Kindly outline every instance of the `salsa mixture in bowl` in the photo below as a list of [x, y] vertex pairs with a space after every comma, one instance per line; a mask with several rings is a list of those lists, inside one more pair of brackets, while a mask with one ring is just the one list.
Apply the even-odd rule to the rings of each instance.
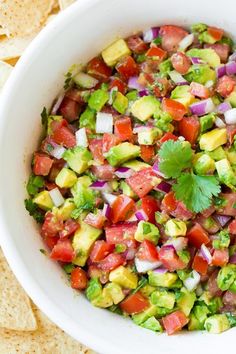
[[25, 200], [26, 209], [40, 225], [40, 234], [50, 252], [50, 258], [60, 263], [70, 280], [72, 288], [84, 291], [87, 298], [94, 305], [131, 318], [138, 325], [157, 332], [165, 331], [172, 334], [184, 328], [191, 330], [206, 330], [211, 333], [220, 333], [236, 325], [236, 107], [236, 55], [233, 41], [220, 29], [200, 23], [192, 26], [191, 31], [172, 25], [155, 27], [126, 39], [119, 39], [80, 69], [75, 64], [67, 73], [63, 91], [55, 101], [50, 112], [43, 108], [42, 117], [44, 137], [32, 160], [32, 173], [27, 184], [29, 198]]

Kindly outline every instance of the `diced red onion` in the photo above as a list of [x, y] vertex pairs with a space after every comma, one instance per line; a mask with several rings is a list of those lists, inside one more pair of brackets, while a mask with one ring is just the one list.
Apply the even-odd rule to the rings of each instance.
[[226, 74], [228, 75], [232, 75], [236, 74], [236, 63], [235, 61], [231, 61], [227, 63], [226, 66]]
[[218, 105], [216, 109], [218, 113], [222, 114], [231, 109], [232, 107], [230, 103], [225, 101], [225, 102], [222, 103]]
[[84, 127], [80, 129], [75, 132], [76, 140], [76, 145], [79, 146], [84, 147], [88, 147], [88, 140], [86, 132], [86, 130]]
[[110, 205], [106, 203], [105, 202], [103, 207], [102, 214], [102, 215], [106, 217], [108, 219], [110, 219], [111, 211]]
[[103, 199], [110, 205], [112, 205], [115, 200], [116, 200], [117, 196], [109, 193], [103, 192], [102, 193]]
[[149, 95], [149, 93], [148, 89], [142, 89], [144, 90], [140, 90], [138, 93], [140, 97], [147, 96]]
[[143, 209], [141, 209], [135, 212], [135, 214], [136, 218], [140, 221], [144, 220], [145, 221], [149, 220], [148, 219], [148, 216], [147, 215]]
[[140, 259], [136, 257], [134, 262], [138, 273], [146, 273], [147, 271], [152, 270], [156, 268], [160, 265], [160, 262], [158, 261], [152, 262], [144, 260], [140, 260]]
[[162, 192], [167, 193], [170, 191], [172, 186], [168, 183], [164, 181], [161, 181], [154, 189]]
[[96, 118], [96, 133], [112, 133], [113, 131], [113, 118], [112, 114], [108, 113], [98, 112]]
[[223, 215], [215, 214], [213, 216], [215, 220], [219, 223], [221, 227], [223, 227], [232, 219], [230, 218], [232, 217]]
[[75, 83], [83, 88], [91, 89], [97, 85], [99, 81], [93, 77], [88, 74], [83, 72], [79, 72], [79, 73], [75, 75], [73, 79]]
[[205, 63], [201, 58], [197, 57], [192, 57], [190, 58], [193, 64], [201, 64]]
[[236, 108], [231, 108], [233, 109], [227, 110], [224, 114], [225, 120], [227, 124], [231, 125], [232, 124], [236, 124]]
[[219, 128], [224, 128], [226, 125], [222, 119], [218, 117], [216, 117], [215, 121], [215, 125]]
[[154, 269], [153, 272], [156, 273], [163, 274], [167, 272], [167, 269], [165, 268], [156, 268], [158, 269]]
[[137, 218], [134, 213], [127, 221], [130, 222], [136, 222], [137, 220]]
[[176, 238], [174, 240], [174, 238], [170, 240], [165, 243], [165, 246], [170, 245], [174, 247], [175, 251], [180, 251], [184, 249], [187, 245], [188, 240], [187, 239], [186, 237], [178, 237]]
[[164, 174], [160, 172], [159, 167], [159, 166], [158, 162], [155, 162], [153, 166], [153, 170], [158, 176], [166, 178], [165, 177], [165, 175]]
[[135, 90], [141, 91], [145, 89], [145, 87], [138, 82], [138, 76], [132, 76], [134, 77], [130, 77], [128, 83], [128, 87], [132, 89], [137, 89]]
[[192, 103], [194, 104], [190, 105], [190, 109], [193, 115], [194, 114], [200, 116], [207, 114], [214, 111], [215, 110], [215, 106], [211, 98], [207, 98], [209, 99], [206, 99], [196, 103]]
[[128, 250], [124, 252], [125, 259], [128, 260], [133, 260], [135, 256], [136, 252], [136, 250], [132, 248], [128, 249]]
[[231, 257], [230, 255], [229, 262], [229, 263], [234, 264], [236, 264], [236, 253], [234, 253]]
[[130, 177], [133, 173], [132, 169], [124, 167], [118, 167], [120, 168], [116, 169], [115, 174], [118, 178], [125, 178], [125, 179]]
[[105, 181], [98, 181], [100, 180], [93, 182], [90, 186], [91, 189], [97, 190], [105, 192], [105, 191], [107, 192], [111, 190], [109, 184]]
[[202, 244], [201, 246], [201, 250], [200, 250], [202, 257], [206, 260], [208, 264], [210, 264], [212, 260], [212, 258], [211, 254], [209, 250], [205, 245], [206, 244]]
[[190, 292], [196, 289], [200, 281], [200, 277], [199, 273], [194, 270], [193, 270], [188, 278], [186, 278], [183, 282], [185, 286]]
[[183, 85], [188, 84], [188, 83], [180, 73], [179, 73], [175, 70], [172, 71], [171, 72], [170, 70], [169, 75], [172, 81], [178, 85]]
[[184, 51], [193, 43], [194, 39], [194, 34], [192, 33], [188, 35], [183, 38], [179, 43], [179, 49], [180, 51]]
[[57, 187], [49, 191], [49, 193], [54, 205], [57, 207], [61, 206], [64, 203], [64, 199], [59, 189]]
[[234, 53], [229, 56], [229, 61], [236, 61], [236, 50]]
[[57, 159], [61, 159], [66, 150], [63, 146], [57, 145], [59, 146], [54, 147], [54, 148], [50, 153], [51, 155]]
[[52, 108], [51, 113], [51, 115], [56, 115], [59, 108], [64, 98], [65, 94], [63, 93], [61, 93], [58, 97]]
[[226, 75], [226, 66], [224, 65], [222, 65], [220, 66], [215, 69], [216, 71], [217, 78], [219, 78], [225, 75]]
[[158, 37], [160, 29], [160, 27], [153, 27], [143, 32], [143, 38], [144, 42], [148, 43], [153, 42], [151, 41]]
[[135, 125], [133, 129], [133, 133], [136, 134], [138, 134], [140, 132], [147, 131], [151, 129], [153, 127], [149, 126], [139, 125]]

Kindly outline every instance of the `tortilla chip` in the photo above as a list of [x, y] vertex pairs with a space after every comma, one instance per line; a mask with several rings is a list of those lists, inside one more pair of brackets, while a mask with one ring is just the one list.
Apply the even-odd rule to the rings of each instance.
[[6, 261], [1, 250], [0, 251], [0, 313], [0, 327], [3, 327], [9, 329], [21, 331], [31, 331], [37, 329], [37, 322], [31, 307], [30, 301], [28, 297], [17, 281]]
[[5, 59], [4, 62], [5, 62], [12, 66], [15, 66], [20, 57], [13, 57], [11, 58]]
[[[0, 61], [0, 92], [3, 87], [9, 76], [12, 71], [13, 67], [7, 63], [3, 62], [4, 61]], [[1, 322], [1, 318], [0, 320]]]
[[38, 330], [34, 332], [16, 332], [4, 330], [0, 330], [0, 353], [21, 354], [30, 354], [34, 353], [41, 354], [90, 354], [95, 353], [89, 350], [81, 344], [66, 334], [55, 325], [51, 323], [45, 315], [41, 312], [33, 305], [34, 312], [37, 319], [38, 325]]
[[23, 37], [9, 38], [2, 39], [0, 42], [0, 60], [8, 60], [12, 58], [20, 57], [26, 48], [37, 34], [37, 32], [35, 32], [31, 34], [31, 35]]
[[0, 3], [0, 34], [5, 34], [8, 36], [24, 36], [33, 32], [40, 28], [46, 20], [48, 16], [56, 5], [58, 1], [54, 0], [2, 0]]
[[74, 0], [59, 0], [59, 5], [61, 10], [63, 10], [69, 6], [76, 1]]

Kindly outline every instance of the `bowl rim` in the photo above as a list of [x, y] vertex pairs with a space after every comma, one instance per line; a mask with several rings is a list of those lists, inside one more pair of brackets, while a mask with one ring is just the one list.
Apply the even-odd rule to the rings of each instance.
[[[9, 233], [3, 210], [4, 206], [0, 197], [0, 245], [7, 260], [14, 274], [21, 285], [29, 296], [41, 311], [46, 314], [50, 320], [75, 339], [80, 341], [85, 345], [102, 353], [107, 353], [120, 354], [119, 350], [110, 345], [109, 341], [103, 340], [95, 331], [92, 335], [81, 327], [76, 332], [77, 323], [68, 316], [58, 306], [53, 303], [52, 299], [48, 297], [46, 291], [42, 289], [27, 268], [22, 258], [19, 254], [12, 238], [6, 237]], [[70, 21], [70, 17], [74, 12], [81, 13], [87, 11], [93, 6], [107, 0], [81, 0], [74, 3], [60, 13], [44, 28], [40, 32], [33, 40], [26, 49], [18, 61], [5, 86], [0, 98], [1, 103], [0, 108], [0, 116], [4, 117], [7, 107], [11, 101], [11, 91], [17, 81], [21, 79], [24, 73], [24, 69], [34, 56], [50, 43], [51, 39], [54, 35], [54, 31], [58, 31]], [[0, 140], [3, 133], [3, 129], [5, 122], [4, 118], [0, 122]]]

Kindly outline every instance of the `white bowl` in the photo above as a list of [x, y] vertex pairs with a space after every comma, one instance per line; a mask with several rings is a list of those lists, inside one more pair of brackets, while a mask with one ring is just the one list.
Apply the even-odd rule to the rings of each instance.
[[175, 336], [159, 335], [136, 326], [129, 320], [103, 310], [95, 308], [80, 294], [73, 292], [66, 282], [65, 276], [59, 267], [39, 252], [43, 246], [35, 223], [24, 209], [25, 187], [24, 183], [28, 177], [31, 154], [37, 146], [41, 129], [40, 120], [40, 113], [44, 105], [49, 106], [63, 84], [64, 79], [63, 75], [71, 64], [86, 61], [98, 53], [107, 45], [119, 36], [126, 36], [137, 30], [144, 29], [154, 25], [170, 23], [189, 26], [191, 23], [202, 22], [221, 27], [232, 33], [236, 33], [234, 4], [234, 0], [226, 0], [218, 7], [215, 0], [147, 0], [143, 1], [133, 0], [80, 0], [61, 14], [37, 37], [18, 63], [8, 83], [2, 98], [0, 108], [0, 229], [1, 245], [12, 268], [20, 282], [36, 304], [59, 326], [75, 338], [98, 351], [105, 354], [181, 353], [190, 353], [208, 352], [220, 353], [234, 344], [235, 328], [220, 335], [212, 335], [200, 332], [184, 333]]

